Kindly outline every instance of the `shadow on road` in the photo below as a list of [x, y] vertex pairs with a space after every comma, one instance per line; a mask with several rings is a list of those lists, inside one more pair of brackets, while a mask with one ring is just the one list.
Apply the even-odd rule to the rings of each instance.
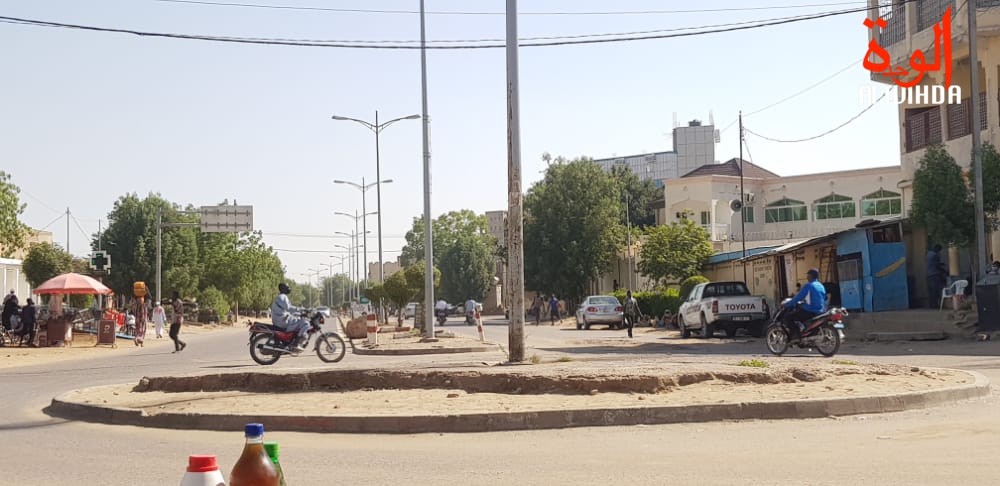
[[[0, 424], [0, 431], [10, 430], [8, 431], [34, 429], [57, 426], [71, 423], [71, 420], [57, 419], [53, 418], [53, 419], [42, 421], [36, 421], [5, 424]], [[42, 411], [47, 414], [48, 407]]]

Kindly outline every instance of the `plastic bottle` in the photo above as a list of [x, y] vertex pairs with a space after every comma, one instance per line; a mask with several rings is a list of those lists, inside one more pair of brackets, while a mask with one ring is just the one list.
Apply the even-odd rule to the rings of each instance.
[[263, 424], [252, 423], [245, 426], [246, 444], [240, 457], [232, 469], [229, 486], [280, 486], [277, 472], [263, 445], [263, 435], [264, 429]]
[[186, 472], [182, 479], [180, 486], [225, 486], [225, 481], [217, 463], [216, 456], [212, 455], [191, 455], [189, 458], [189, 464]]
[[287, 486], [284, 477], [282, 468], [279, 461], [279, 447], [277, 442], [265, 442], [264, 445], [266, 451], [278, 473], [279, 483], [280, 486]]

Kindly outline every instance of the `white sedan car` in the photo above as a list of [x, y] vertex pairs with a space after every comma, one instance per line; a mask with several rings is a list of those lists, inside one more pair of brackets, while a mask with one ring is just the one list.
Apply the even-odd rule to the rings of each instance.
[[623, 328], [623, 307], [617, 298], [613, 296], [588, 296], [580, 305], [576, 312], [576, 329], [589, 329], [592, 324], [608, 324], [610, 329], [614, 329]]

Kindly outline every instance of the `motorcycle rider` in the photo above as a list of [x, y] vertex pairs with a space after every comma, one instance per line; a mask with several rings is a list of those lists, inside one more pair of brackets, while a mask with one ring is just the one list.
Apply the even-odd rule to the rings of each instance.
[[807, 272], [808, 281], [791, 300], [785, 303], [785, 307], [790, 309], [783, 315], [783, 321], [785, 325], [791, 332], [790, 340], [797, 339], [802, 329], [798, 323], [803, 323], [826, 311], [826, 292], [824, 286], [818, 281], [819, 271], [814, 268]]
[[307, 343], [307, 332], [309, 328], [309, 320], [301, 318], [297, 318], [292, 314], [301, 312], [301, 309], [291, 305], [288, 296], [290, 293], [290, 287], [284, 283], [280, 283], [278, 287], [279, 293], [271, 307], [272, 323], [273, 325], [283, 329], [287, 332], [298, 332], [298, 344], [294, 346], [293, 351], [298, 352], [304, 351]]
[[465, 303], [465, 308], [466, 320], [469, 325], [475, 324], [475, 319], [476, 301], [470, 298]]
[[[439, 299], [435, 305], [435, 316], [440, 319], [447, 319], [447, 311], [448, 303], [443, 299]], [[440, 321], [443, 323], [444, 321]]]

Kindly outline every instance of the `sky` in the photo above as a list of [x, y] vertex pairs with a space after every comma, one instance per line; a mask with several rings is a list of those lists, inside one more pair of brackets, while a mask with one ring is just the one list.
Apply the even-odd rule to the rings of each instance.
[[[357, 123], [330, 120], [333, 115], [380, 121], [421, 113], [420, 51], [250, 45], [152, 37], [0, 23], [0, 107], [0, 169], [10, 174], [28, 208], [21, 219], [33, 228], [53, 231], [53, 239], [76, 255], [88, 254], [90, 237], [121, 195], [157, 193], [180, 204], [211, 205], [227, 200], [254, 207], [254, 225], [278, 252], [288, 276], [303, 283], [311, 269], [340, 272], [339, 245], [349, 240], [334, 233], [354, 231], [354, 220], [334, 213], [362, 211], [362, 192], [332, 180], [376, 181], [374, 134]], [[824, 133], [863, 111], [857, 90], [871, 81], [861, 64], [869, 41], [861, 12], [764, 28], [686, 37], [585, 45], [522, 47], [519, 52], [522, 167], [524, 190], [543, 177], [542, 154], [601, 157], [671, 150], [673, 121], [713, 120], [722, 133], [715, 157], [721, 162], [739, 155], [737, 116], [742, 109], [747, 130], [773, 139], [794, 140]], [[417, 41], [419, 36], [418, 0], [242, 0], [239, 4], [404, 11], [384, 13], [239, 7], [144, 0], [0, 0], [0, 16], [178, 34], [301, 39]], [[507, 208], [506, 57], [503, 49], [427, 50], [433, 217], [459, 208], [482, 212]], [[697, 2], [662, 0], [520, 0], [519, 37], [618, 33], [713, 25], [865, 7], [865, 1], [797, 0], [704, 0]], [[746, 134], [746, 159], [782, 175], [899, 164], [899, 124], [895, 105], [879, 103], [842, 129], [807, 143], [777, 143]], [[384, 261], [395, 261], [413, 219], [423, 213], [421, 121], [405, 120], [386, 128], [381, 135], [381, 175], [384, 180], [381, 199]], [[505, 16], [426, 14], [427, 40], [505, 39]], [[505, 12], [504, 0], [426, 0], [427, 12]], [[378, 260], [375, 216], [367, 219], [369, 262]], [[578, 13], [652, 10], [715, 10], [708, 12], [584, 15]], [[366, 211], [376, 211], [375, 188], [367, 192]], [[755, 113], [827, 78], [831, 78], [803, 94]], [[68, 207], [72, 215], [68, 229], [63, 214]]]

